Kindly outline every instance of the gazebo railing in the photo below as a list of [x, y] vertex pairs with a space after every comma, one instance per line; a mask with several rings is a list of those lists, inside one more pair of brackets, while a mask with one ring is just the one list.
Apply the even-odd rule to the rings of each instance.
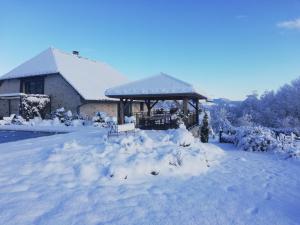
[[183, 120], [185, 124], [186, 128], [189, 128], [193, 126], [198, 125], [197, 122], [197, 114], [194, 112], [190, 112], [186, 118], [184, 119]]
[[[173, 129], [178, 128], [178, 122], [177, 116], [168, 112], [163, 112], [159, 113], [151, 112], [150, 116], [146, 113], [145, 112], [135, 113], [136, 119], [136, 127], [142, 129], [148, 130], [151, 129], [160, 130]], [[196, 115], [196, 113], [189, 113], [188, 117], [183, 118], [183, 122], [184, 122], [187, 128], [189, 128], [197, 124]]]

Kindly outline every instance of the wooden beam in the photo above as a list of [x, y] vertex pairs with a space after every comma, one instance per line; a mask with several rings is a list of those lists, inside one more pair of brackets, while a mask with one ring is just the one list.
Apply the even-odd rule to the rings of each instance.
[[187, 98], [183, 100], [183, 112], [186, 117], [188, 114], [188, 101], [189, 101]]
[[145, 103], [147, 107], [147, 115], [150, 116], [151, 112], [151, 104], [150, 100], [145, 100]]
[[156, 100], [150, 107], [151, 110], [159, 101], [160, 100]]
[[9, 115], [8, 116], [12, 115], [11, 114], [11, 99], [8, 100], [9, 108], [8, 106], [9, 110]]
[[[195, 105], [191, 102], [190, 101], [188, 102], [190, 106], [191, 105], [194, 109], [197, 109], [196, 105]], [[196, 104], [197, 104], [197, 103], [196, 102]]]
[[119, 106], [119, 113], [118, 117], [119, 115], [118, 119], [118, 123], [120, 124], [124, 124], [124, 103], [123, 99], [120, 99]]
[[195, 107], [196, 111], [196, 123], [198, 126], [199, 122], [199, 99], [196, 99], [196, 109]]

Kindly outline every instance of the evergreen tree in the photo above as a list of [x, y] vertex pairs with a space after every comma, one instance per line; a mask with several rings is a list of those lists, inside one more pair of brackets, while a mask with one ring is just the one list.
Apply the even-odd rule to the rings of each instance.
[[202, 124], [201, 131], [201, 142], [206, 143], [208, 142], [209, 136], [209, 127], [208, 116], [206, 112], [205, 113]]

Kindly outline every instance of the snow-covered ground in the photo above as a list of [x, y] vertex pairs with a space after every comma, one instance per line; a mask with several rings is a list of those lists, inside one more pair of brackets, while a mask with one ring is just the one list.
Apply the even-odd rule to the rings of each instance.
[[295, 159], [284, 160], [273, 154], [238, 151], [232, 145], [215, 143], [203, 144], [195, 140], [182, 129], [170, 131], [139, 131], [130, 134], [107, 138], [105, 128], [82, 128], [70, 133], [0, 144], [0, 224], [140, 224], [273, 224], [300, 224], [300, 162]]

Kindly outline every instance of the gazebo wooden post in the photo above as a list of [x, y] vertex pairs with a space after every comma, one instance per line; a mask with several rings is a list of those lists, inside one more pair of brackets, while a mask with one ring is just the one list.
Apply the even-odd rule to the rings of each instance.
[[9, 115], [8, 116], [12, 115], [11, 114], [11, 99], [8, 99], [8, 107], [9, 105], [8, 109]]
[[184, 98], [186, 99], [183, 99], [183, 112], [186, 117], [188, 114], [188, 102], [189, 102], [188, 98]]
[[130, 112], [130, 116], [133, 116], [134, 115], [133, 110], [133, 99], [130, 99], [129, 102]]
[[149, 100], [145, 100], [145, 103], [147, 107], [147, 116], [150, 116], [151, 114], [151, 101]]
[[118, 123], [120, 124], [124, 124], [124, 101], [121, 97], [119, 105], [119, 114]]
[[22, 101], [23, 97], [21, 96], [20, 95], [19, 104], [19, 115], [22, 116], [23, 116], [23, 108]]
[[183, 110], [184, 118], [183, 120], [186, 127], [188, 127], [189, 120], [188, 115], [188, 106], [189, 100], [188, 98], [184, 98], [183, 101]]
[[199, 100], [200, 99], [196, 98], [196, 124], [199, 125]]

